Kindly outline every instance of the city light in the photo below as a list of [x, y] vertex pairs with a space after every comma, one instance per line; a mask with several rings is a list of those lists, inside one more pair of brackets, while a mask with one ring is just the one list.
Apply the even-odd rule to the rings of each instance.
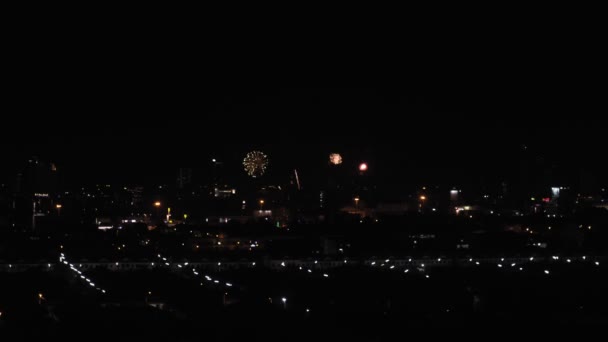
[[[594, 219], [572, 214], [557, 215], [559, 224], [545, 218], [547, 212], [562, 212], [561, 202], [568, 202], [573, 197], [560, 188], [562, 198], [551, 198], [550, 204], [545, 204], [540, 191], [533, 197], [522, 197], [537, 202], [532, 204], [524, 200], [525, 207], [501, 208], [502, 203], [511, 203], [505, 190], [487, 195], [473, 190], [466, 199], [470, 205], [459, 198], [460, 191], [429, 184], [427, 188], [416, 184], [407, 191], [396, 185], [395, 192], [400, 192], [393, 202], [383, 203], [381, 187], [391, 186], [389, 179], [385, 184], [376, 184], [377, 179], [368, 179], [368, 163], [358, 165], [360, 173], [353, 169], [357, 167], [356, 160], [346, 163], [351, 165], [343, 170], [335, 166], [343, 163], [341, 154], [331, 153], [329, 157], [330, 166], [322, 160], [312, 161], [302, 172], [303, 177], [312, 177], [305, 182], [305, 192], [296, 192], [292, 166], [277, 168], [277, 174], [262, 182], [254, 181], [240, 171], [242, 176], [249, 179], [249, 185], [239, 189], [239, 197], [234, 196], [226, 205], [234, 208], [224, 210], [223, 198], [215, 200], [220, 211], [214, 211], [215, 201], [198, 209], [190, 202], [197, 198], [213, 197], [213, 186], [221, 187], [236, 195], [229, 177], [225, 177], [218, 171], [209, 184], [184, 188], [179, 185], [179, 192], [171, 186], [156, 186], [136, 199], [110, 194], [103, 185], [92, 191], [83, 192], [85, 197], [98, 196], [85, 211], [76, 201], [82, 194], [72, 197], [55, 192], [48, 198], [33, 198], [33, 214], [13, 229], [25, 229], [32, 219], [43, 225], [45, 220], [39, 220], [37, 216], [48, 216], [50, 223], [71, 222], [83, 215], [102, 229], [107, 227], [99, 224], [124, 223], [126, 233], [133, 228], [127, 223], [138, 223], [141, 234], [112, 234], [99, 239], [80, 239], [69, 234], [47, 234], [44, 225], [35, 229], [33, 239], [42, 240], [56, 253], [59, 243], [64, 243], [67, 251], [74, 252], [80, 259], [68, 260], [62, 252], [58, 262], [40, 258], [37, 264], [10, 259], [0, 266], [2, 270], [13, 272], [26, 270], [33, 265], [50, 273], [55, 272], [69, 282], [69, 288], [85, 292], [85, 297], [93, 290], [106, 293], [95, 285], [112, 284], [108, 291], [120, 293], [117, 278], [107, 272], [98, 272], [94, 269], [105, 268], [109, 271], [131, 272], [137, 270], [154, 273], [154, 277], [142, 279], [144, 286], [136, 290], [135, 301], [143, 294], [153, 295], [148, 286], [159, 283], [155, 276], [166, 274], [170, 282], [175, 274], [185, 272], [179, 282], [192, 281], [197, 291], [230, 292], [230, 298], [224, 297], [223, 304], [227, 307], [251, 295], [271, 298], [280, 310], [281, 304], [293, 311], [294, 317], [311, 307], [320, 312], [336, 288], [349, 283], [362, 282], [362, 288], [369, 282], [378, 281], [379, 287], [369, 287], [371, 293], [391, 281], [414, 283], [407, 289], [416, 295], [426, 295], [449, 283], [449, 279], [454, 273], [462, 272], [462, 278], [471, 277], [479, 278], [506, 277], [516, 276], [516, 280], [542, 281], [539, 285], [545, 287], [568, 278], [577, 279], [584, 271], [600, 277], [605, 257], [586, 245], [576, 249], [560, 249], [560, 232], [570, 233], [570, 225], [579, 237], [589, 239], [602, 238], [589, 230], [600, 231], [603, 227]], [[479, 239], [478, 246], [468, 239], [453, 239], [440, 233], [439, 220], [430, 211], [436, 211], [452, 221], [485, 234], [485, 224], [494, 225], [518, 238], [514, 243], [506, 240], [504, 249], [478, 254], [485, 250], [484, 241]], [[369, 222], [369, 226], [358, 225], [362, 239], [348, 239], [339, 235], [326, 237], [324, 231], [313, 230], [314, 244], [304, 240], [297, 248], [297, 254], [288, 253], [288, 248], [274, 248], [286, 240], [285, 247], [290, 247], [292, 240], [297, 244], [304, 228], [288, 225], [293, 215], [293, 222], [331, 224], [337, 211], [344, 214], [344, 221], [354, 224]], [[429, 229], [409, 232], [392, 231], [370, 223], [385, 215], [397, 214], [403, 216], [409, 212], [424, 228], [427, 217], [433, 224]], [[54, 284], [47, 286], [41, 282], [26, 296], [28, 301], [47, 300], [43, 295], [48, 295], [53, 302], [61, 302], [63, 294], [54, 290]], [[246, 225], [258, 218], [269, 220], [265, 225], [272, 228], [272, 232], [250, 235]], [[268, 161], [265, 155], [260, 166], [260, 160], [252, 161], [250, 177], [261, 177]], [[171, 300], [170, 290], [184, 291], [190, 287], [168, 288], [155, 288], [155, 295], [167, 294], [166, 298], [158, 298], [159, 302], [153, 305], [164, 305], [165, 300]], [[320, 189], [311, 172], [316, 168], [327, 172], [328, 184]], [[584, 194], [577, 197], [585, 206], [598, 205], [606, 199]], [[260, 284], [261, 291], [251, 291], [252, 287], [245, 282], [256, 277], [275, 284]], [[157, 267], [146, 258], [159, 250], [175, 253], [167, 259], [158, 254]], [[247, 275], [234, 284], [223, 277], [229, 274], [236, 276], [242, 269]], [[402, 220], [384, 220], [386, 226], [410, 225], [408, 217]], [[372, 163], [379, 178], [384, 176], [385, 165], [379, 161], [381, 168]], [[420, 290], [418, 282], [436, 284], [437, 288]], [[463, 216], [469, 217], [472, 211], [479, 224], [473, 224]], [[469, 292], [484, 291], [483, 286], [470, 286]], [[188, 218], [184, 211], [190, 211], [191, 222], [180, 221], [179, 217]], [[198, 294], [184, 293], [184, 297], [199, 300]], [[235, 225], [234, 231], [220, 224], [229, 222]], [[437, 267], [433, 282], [425, 282]], [[365, 305], [367, 298], [363, 299], [351, 305]], [[113, 213], [107, 208], [120, 208], [121, 213]], [[452, 312], [453, 307], [437, 307], [441, 313], [447, 308]], [[169, 218], [171, 211], [173, 207], [175, 225]], [[167, 210], [167, 221], [161, 220], [163, 212]], [[287, 298], [282, 295], [291, 297], [289, 308], [285, 305]], [[315, 201], [320, 190], [321, 206]], [[579, 256], [582, 252], [589, 253], [589, 263], [585, 256]], [[68, 211], [62, 211], [62, 203], [66, 203]], [[498, 214], [489, 216], [491, 207]], [[103, 259], [96, 252], [107, 252]], [[209, 249], [209, 253], [203, 253], [198, 248]], [[492, 197], [493, 201], [483, 201], [482, 198]], [[258, 268], [253, 260], [261, 260]], [[87, 249], [96, 254], [87, 256]], [[250, 239], [258, 238], [262, 245]], [[237, 212], [241, 201], [243, 210]], [[370, 157], [370, 162], [375, 163], [377, 159]], [[61, 211], [66, 220], [57, 215]], [[518, 216], [526, 216], [530, 218], [522, 220]], [[275, 230], [275, 225], [286, 229]], [[260, 213], [254, 207], [258, 202]], [[408, 275], [399, 277], [400, 271]], [[299, 293], [305, 291], [315, 291], [315, 293]], [[161, 232], [146, 233], [155, 229]], [[440, 269], [450, 269], [446, 274]], [[106, 228], [118, 229], [118, 225]], [[296, 233], [288, 233], [290, 227]], [[510, 218], [501, 219], [501, 214]], [[321, 235], [321, 244], [316, 235]], [[207, 221], [208, 225], [198, 224]], [[269, 204], [264, 208], [267, 198]], [[206, 277], [203, 272], [210, 272]], [[553, 214], [546, 217], [557, 217]], [[184, 261], [187, 257], [190, 263]]]
[[[61, 252], [59, 259], [59, 261], [68, 266], [71, 270], [77, 274], [76, 277], [82, 279], [87, 282], [90, 286], [95, 287], [95, 283], [94, 283], [89, 279], [84, 276], [80, 270], [79, 270], [72, 264], [67, 261], [65, 255]], [[105, 293], [105, 290], [98, 288], [94, 288], [98, 291]], [[42, 301], [43, 299], [42, 294], [40, 292], [39, 297]], [[80, 264], [79, 266], [80, 268], [84, 265]]]

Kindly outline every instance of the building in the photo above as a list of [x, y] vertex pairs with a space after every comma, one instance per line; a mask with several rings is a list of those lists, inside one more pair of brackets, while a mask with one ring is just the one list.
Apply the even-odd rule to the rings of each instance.
[[193, 173], [191, 168], [181, 168], [178, 170], [177, 183], [177, 188], [178, 190], [182, 190], [192, 185], [192, 173]]
[[18, 173], [15, 184], [14, 191], [15, 196], [13, 201], [14, 217], [14, 221], [15, 227], [19, 229], [28, 228], [34, 229], [41, 218], [49, 216], [58, 215], [61, 207], [59, 200], [59, 179], [57, 167], [54, 163], [45, 162], [35, 157], [29, 159], [22, 171]]
[[136, 186], [132, 187], [125, 187], [123, 188], [126, 193], [126, 197], [127, 205], [134, 209], [137, 211], [142, 208], [143, 202], [144, 188], [140, 186]]
[[236, 195], [236, 189], [225, 185], [222, 186], [218, 186], [214, 188], [214, 197], [217, 198], [229, 198], [235, 195]]
[[12, 199], [10, 193], [6, 184], [0, 184], [0, 231], [5, 230], [11, 227], [12, 209]]

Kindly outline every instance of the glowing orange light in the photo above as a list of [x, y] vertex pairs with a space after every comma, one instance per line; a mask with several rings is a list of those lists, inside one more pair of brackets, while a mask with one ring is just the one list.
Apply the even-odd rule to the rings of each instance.
[[60, 204], [56, 204], [56, 208], [59, 209], [63, 208], [62, 207], [62, 205]]
[[160, 207], [161, 206], [161, 202], [158, 201], [154, 203], [155, 208], [156, 207]]
[[359, 171], [367, 171], [368, 169], [368, 165], [365, 163], [361, 163], [359, 166]]
[[426, 196], [422, 195], [421, 197], [420, 195], [420, 200], [424, 201], [425, 199], [426, 201]]

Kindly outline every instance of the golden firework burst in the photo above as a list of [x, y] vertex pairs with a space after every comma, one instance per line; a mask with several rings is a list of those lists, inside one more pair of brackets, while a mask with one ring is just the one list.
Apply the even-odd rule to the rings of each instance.
[[259, 151], [252, 151], [247, 154], [243, 161], [244, 168], [248, 175], [254, 178], [261, 177], [266, 171], [268, 164], [268, 157], [263, 153]]

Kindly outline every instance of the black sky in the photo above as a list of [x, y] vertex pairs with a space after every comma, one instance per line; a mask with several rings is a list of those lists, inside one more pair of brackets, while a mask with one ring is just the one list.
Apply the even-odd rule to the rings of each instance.
[[[409, 30], [402, 27], [384, 28], [374, 33], [368, 24], [343, 26], [314, 35], [306, 25], [300, 33], [275, 28], [261, 35], [249, 28], [229, 32], [227, 24], [201, 29], [196, 22], [180, 19], [172, 26], [161, 17], [152, 17], [152, 23], [123, 28], [110, 21], [94, 22], [88, 16], [77, 17], [77, 22], [57, 20], [41, 26], [23, 21], [11, 27], [5, 38], [2, 68], [2, 117], [0, 129], [1, 181], [9, 183], [32, 155], [56, 163], [69, 184], [117, 182], [142, 183], [173, 182], [178, 167], [204, 168], [212, 157], [226, 161], [233, 173], [242, 175], [240, 162], [246, 152], [257, 148], [269, 153], [273, 175], [285, 175], [297, 167], [305, 178], [318, 172], [330, 152], [341, 152], [348, 163], [370, 160], [370, 167], [386, 184], [426, 182], [464, 183], [486, 178], [500, 178], [521, 166], [522, 160], [539, 160], [575, 176], [584, 168], [606, 183], [608, 171], [604, 162], [607, 147], [604, 92], [605, 64], [595, 21], [586, 18], [581, 26], [564, 17], [526, 11], [533, 21], [529, 28], [511, 16], [503, 23], [493, 15], [484, 16], [487, 22], [477, 23], [456, 16], [457, 25], [428, 21]], [[555, 18], [555, 22], [543, 23], [545, 18]]]
[[603, 152], [606, 148], [605, 127], [597, 116], [590, 115], [579, 92], [564, 100], [562, 92], [540, 92], [536, 100], [524, 95], [503, 96], [486, 90], [470, 94], [458, 88], [331, 88], [255, 87], [206, 89], [160, 82], [124, 84], [118, 79], [113, 83], [83, 81], [82, 86], [68, 85], [64, 90], [47, 88], [46, 92], [34, 91], [31, 98], [17, 90], [13, 92], [24, 104], [13, 108], [14, 119], [5, 126], [1, 145], [7, 163], [2, 173], [4, 181], [10, 180], [20, 166], [32, 155], [56, 162], [65, 173], [69, 183], [127, 182], [132, 183], [172, 182], [178, 167], [204, 168], [212, 157], [224, 160], [235, 173], [240, 171], [240, 161], [247, 151], [260, 148], [270, 155], [273, 170], [282, 175], [295, 167], [312, 176], [325, 163], [329, 152], [341, 152], [351, 164], [367, 159], [386, 181], [413, 182], [417, 181], [467, 183], [480, 177], [498, 177], [521, 161], [522, 153], [534, 153], [574, 174], [585, 167], [604, 180]]

